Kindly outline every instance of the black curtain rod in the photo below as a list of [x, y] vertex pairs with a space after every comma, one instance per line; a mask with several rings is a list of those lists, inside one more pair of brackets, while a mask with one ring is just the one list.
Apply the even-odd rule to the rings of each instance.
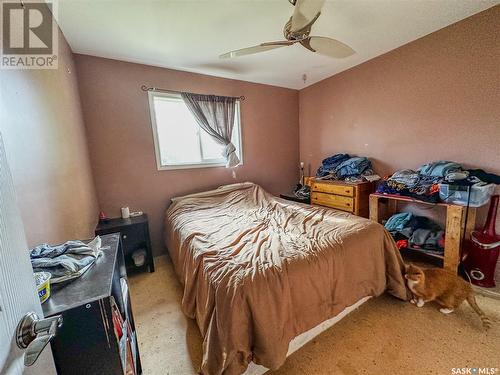
[[[145, 85], [141, 85], [141, 90], [145, 92], [152, 91], [163, 92], [168, 93], [181, 94], [181, 92], [180, 91], [170, 90], [153, 87], [149, 87]], [[236, 96], [238, 97], [233, 97], [235, 98], [242, 101], [243, 100], [245, 100], [245, 96]]]

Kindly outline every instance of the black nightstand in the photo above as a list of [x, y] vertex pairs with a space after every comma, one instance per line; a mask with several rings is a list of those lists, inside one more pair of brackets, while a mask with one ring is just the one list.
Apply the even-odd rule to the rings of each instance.
[[126, 219], [118, 218], [113, 218], [106, 222], [100, 222], [97, 226], [95, 232], [96, 235], [101, 235], [113, 233], [120, 233], [121, 241], [127, 269], [137, 269], [133, 262], [132, 255], [136, 250], [144, 249], [146, 252], [146, 260], [143, 267], [148, 267], [150, 272], [154, 272], [154, 264], [152, 252], [147, 214], [143, 214], [143, 215]]

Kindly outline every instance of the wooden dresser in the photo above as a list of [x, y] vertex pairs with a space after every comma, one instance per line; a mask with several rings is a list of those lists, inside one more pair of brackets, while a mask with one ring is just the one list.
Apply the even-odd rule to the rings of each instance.
[[369, 214], [369, 196], [373, 191], [373, 183], [369, 182], [351, 183], [340, 181], [317, 180], [313, 177], [307, 177], [304, 182], [311, 187], [311, 204], [325, 206], [352, 213], [356, 215], [368, 218]]

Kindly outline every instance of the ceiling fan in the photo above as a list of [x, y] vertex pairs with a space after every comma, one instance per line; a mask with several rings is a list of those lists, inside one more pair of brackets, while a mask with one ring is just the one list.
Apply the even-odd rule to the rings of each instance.
[[288, 0], [294, 7], [293, 15], [285, 25], [283, 30], [285, 39], [284, 41], [267, 42], [254, 46], [228, 52], [219, 56], [221, 58], [232, 58], [240, 56], [258, 53], [299, 43], [304, 47], [311, 51], [334, 58], [344, 58], [350, 56], [356, 52], [347, 45], [335, 39], [319, 36], [310, 36], [311, 28], [321, 14], [321, 8], [326, 0]]

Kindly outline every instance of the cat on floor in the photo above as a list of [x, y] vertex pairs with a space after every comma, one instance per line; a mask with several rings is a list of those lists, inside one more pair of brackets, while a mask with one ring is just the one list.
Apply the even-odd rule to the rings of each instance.
[[491, 321], [477, 305], [471, 285], [461, 278], [449, 271], [439, 268], [421, 268], [410, 263], [406, 268], [405, 277], [408, 286], [414, 297], [409, 301], [421, 308], [427, 302], [434, 301], [441, 306], [440, 311], [445, 314], [452, 313], [465, 299], [472, 308], [480, 317], [484, 328], [487, 329], [491, 326]]

